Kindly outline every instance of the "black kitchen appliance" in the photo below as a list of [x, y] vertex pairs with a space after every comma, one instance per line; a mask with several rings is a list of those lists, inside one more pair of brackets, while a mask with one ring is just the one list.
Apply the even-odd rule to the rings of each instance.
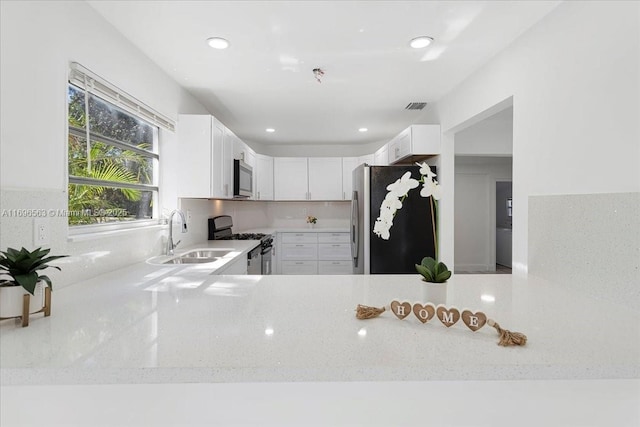
[[248, 274], [258, 274], [267, 275], [272, 274], [272, 259], [271, 254], [273, 247], [273, 236], [269, 234], [259, 233], [233, 233], [232, 228], [233, 224], [232, 217], [227, 215], [221, 215], [208, 219], [208, 240], [256, 240], [260, 242], [248, 254]]
[[[420, 178], [419, 166], [409, 165], [395, 166], [371, 166], [363, 164], [353, 170], [353, 188], [351, 216], [351, 242], [354, 274], [416, 274], [415, 264], [420, 264], [423, 257], [435, 257], [435, 244], [434, 240], [431, 207], [429, 199], [420, 196], [420, 187], [410, 190], [409, 196], [402, 201], [402, 208], [396, 212], [388, 241], [372, 233], [376, 219], [380, 214], [380, 207], [388, 192], [387, 187], [409, 171], [414, 179]], [[435, 174], [435, 167], [431, 166], [432, 170]]]

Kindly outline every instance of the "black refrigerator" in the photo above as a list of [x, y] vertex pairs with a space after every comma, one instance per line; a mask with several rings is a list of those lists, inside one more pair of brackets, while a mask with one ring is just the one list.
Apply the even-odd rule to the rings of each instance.
[[[417, 274], [414, 264], [419, 264], [424, 256], [435, 257], [434, 228], [432, 221], [431, 203], [429, 199], [419, 196], [422, 185], [409, 191], [408, 196], [402, 203], [403, 207], [396, 212], [388, 241], [384, 240], [373, 232], [374, 223], [380, 214], [380, 207], [388, 192], [387, 186], [400, 178], [409, 170], [413, 179], [420, 179], [420, 167], [415, 165], [385, 166], [371, 166], [363, 164], [353, 170], [353, 187], [350, 232], [354, 274]], [[435, 173], [435, 167], [431, 166], [431, 170]]]

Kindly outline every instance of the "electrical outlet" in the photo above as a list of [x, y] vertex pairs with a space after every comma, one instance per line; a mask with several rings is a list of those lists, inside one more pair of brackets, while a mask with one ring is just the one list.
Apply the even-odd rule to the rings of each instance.
[[38, 246], [47, 245], [50, 243], [50, 229], [49, 222], [48, 218], [34, 218], [33, 229], [33, 240], [34, 246]]

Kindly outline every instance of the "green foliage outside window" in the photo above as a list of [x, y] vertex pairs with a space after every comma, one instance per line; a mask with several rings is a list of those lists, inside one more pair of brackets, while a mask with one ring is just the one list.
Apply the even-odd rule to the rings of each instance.
[[[69, 197], [68, 202], [69, 224], [73, 225], [117, 222], [151, 218], [153, 194], [157, 189], [154, 185], [153, 172], [158, 157], [154, 152], [154, 144], [157, 137], [157, 128], [70, 84], [68, 92], [68, 118], [69, 130], [68, 147]], [[85, 114], [87, 105], [89, 114]]]

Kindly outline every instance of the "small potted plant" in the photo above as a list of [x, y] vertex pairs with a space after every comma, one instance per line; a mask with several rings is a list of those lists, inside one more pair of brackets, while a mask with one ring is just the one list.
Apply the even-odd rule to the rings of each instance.
[[308, 217], [307, 215], [306, 221], [310, 228], [314, 228], [312, 227], [317, 223], [317, 219], [315, 216], [309, 215]]
[[[50, 277], [38, 273], [48, 268], [54, 268], [60, 270], [60, 267], [47, 264], [54, 260], [65, 257], [67, 255], [55, 256], [48, 256], [50, 249], [44, 249], [40, 248], [30, 251], [23, 247], [20, 251], [9, 247], [6, 252], [0, 252], [0, 276], [9, 276], [10, 280], [0, 281], [0, 318], [6, 318], [23, 317], [23, 326], [28, 326], [28, 314], [44, 311], [47, 316], [50, 308], [45, 302], [45, 287], [48, 286], [46, 293], [50, 292], [52, 285]], [[33, 303], [29, 303], [29, 307], [25, 310], [25, 295], [31, 295], [35, 297]]]

